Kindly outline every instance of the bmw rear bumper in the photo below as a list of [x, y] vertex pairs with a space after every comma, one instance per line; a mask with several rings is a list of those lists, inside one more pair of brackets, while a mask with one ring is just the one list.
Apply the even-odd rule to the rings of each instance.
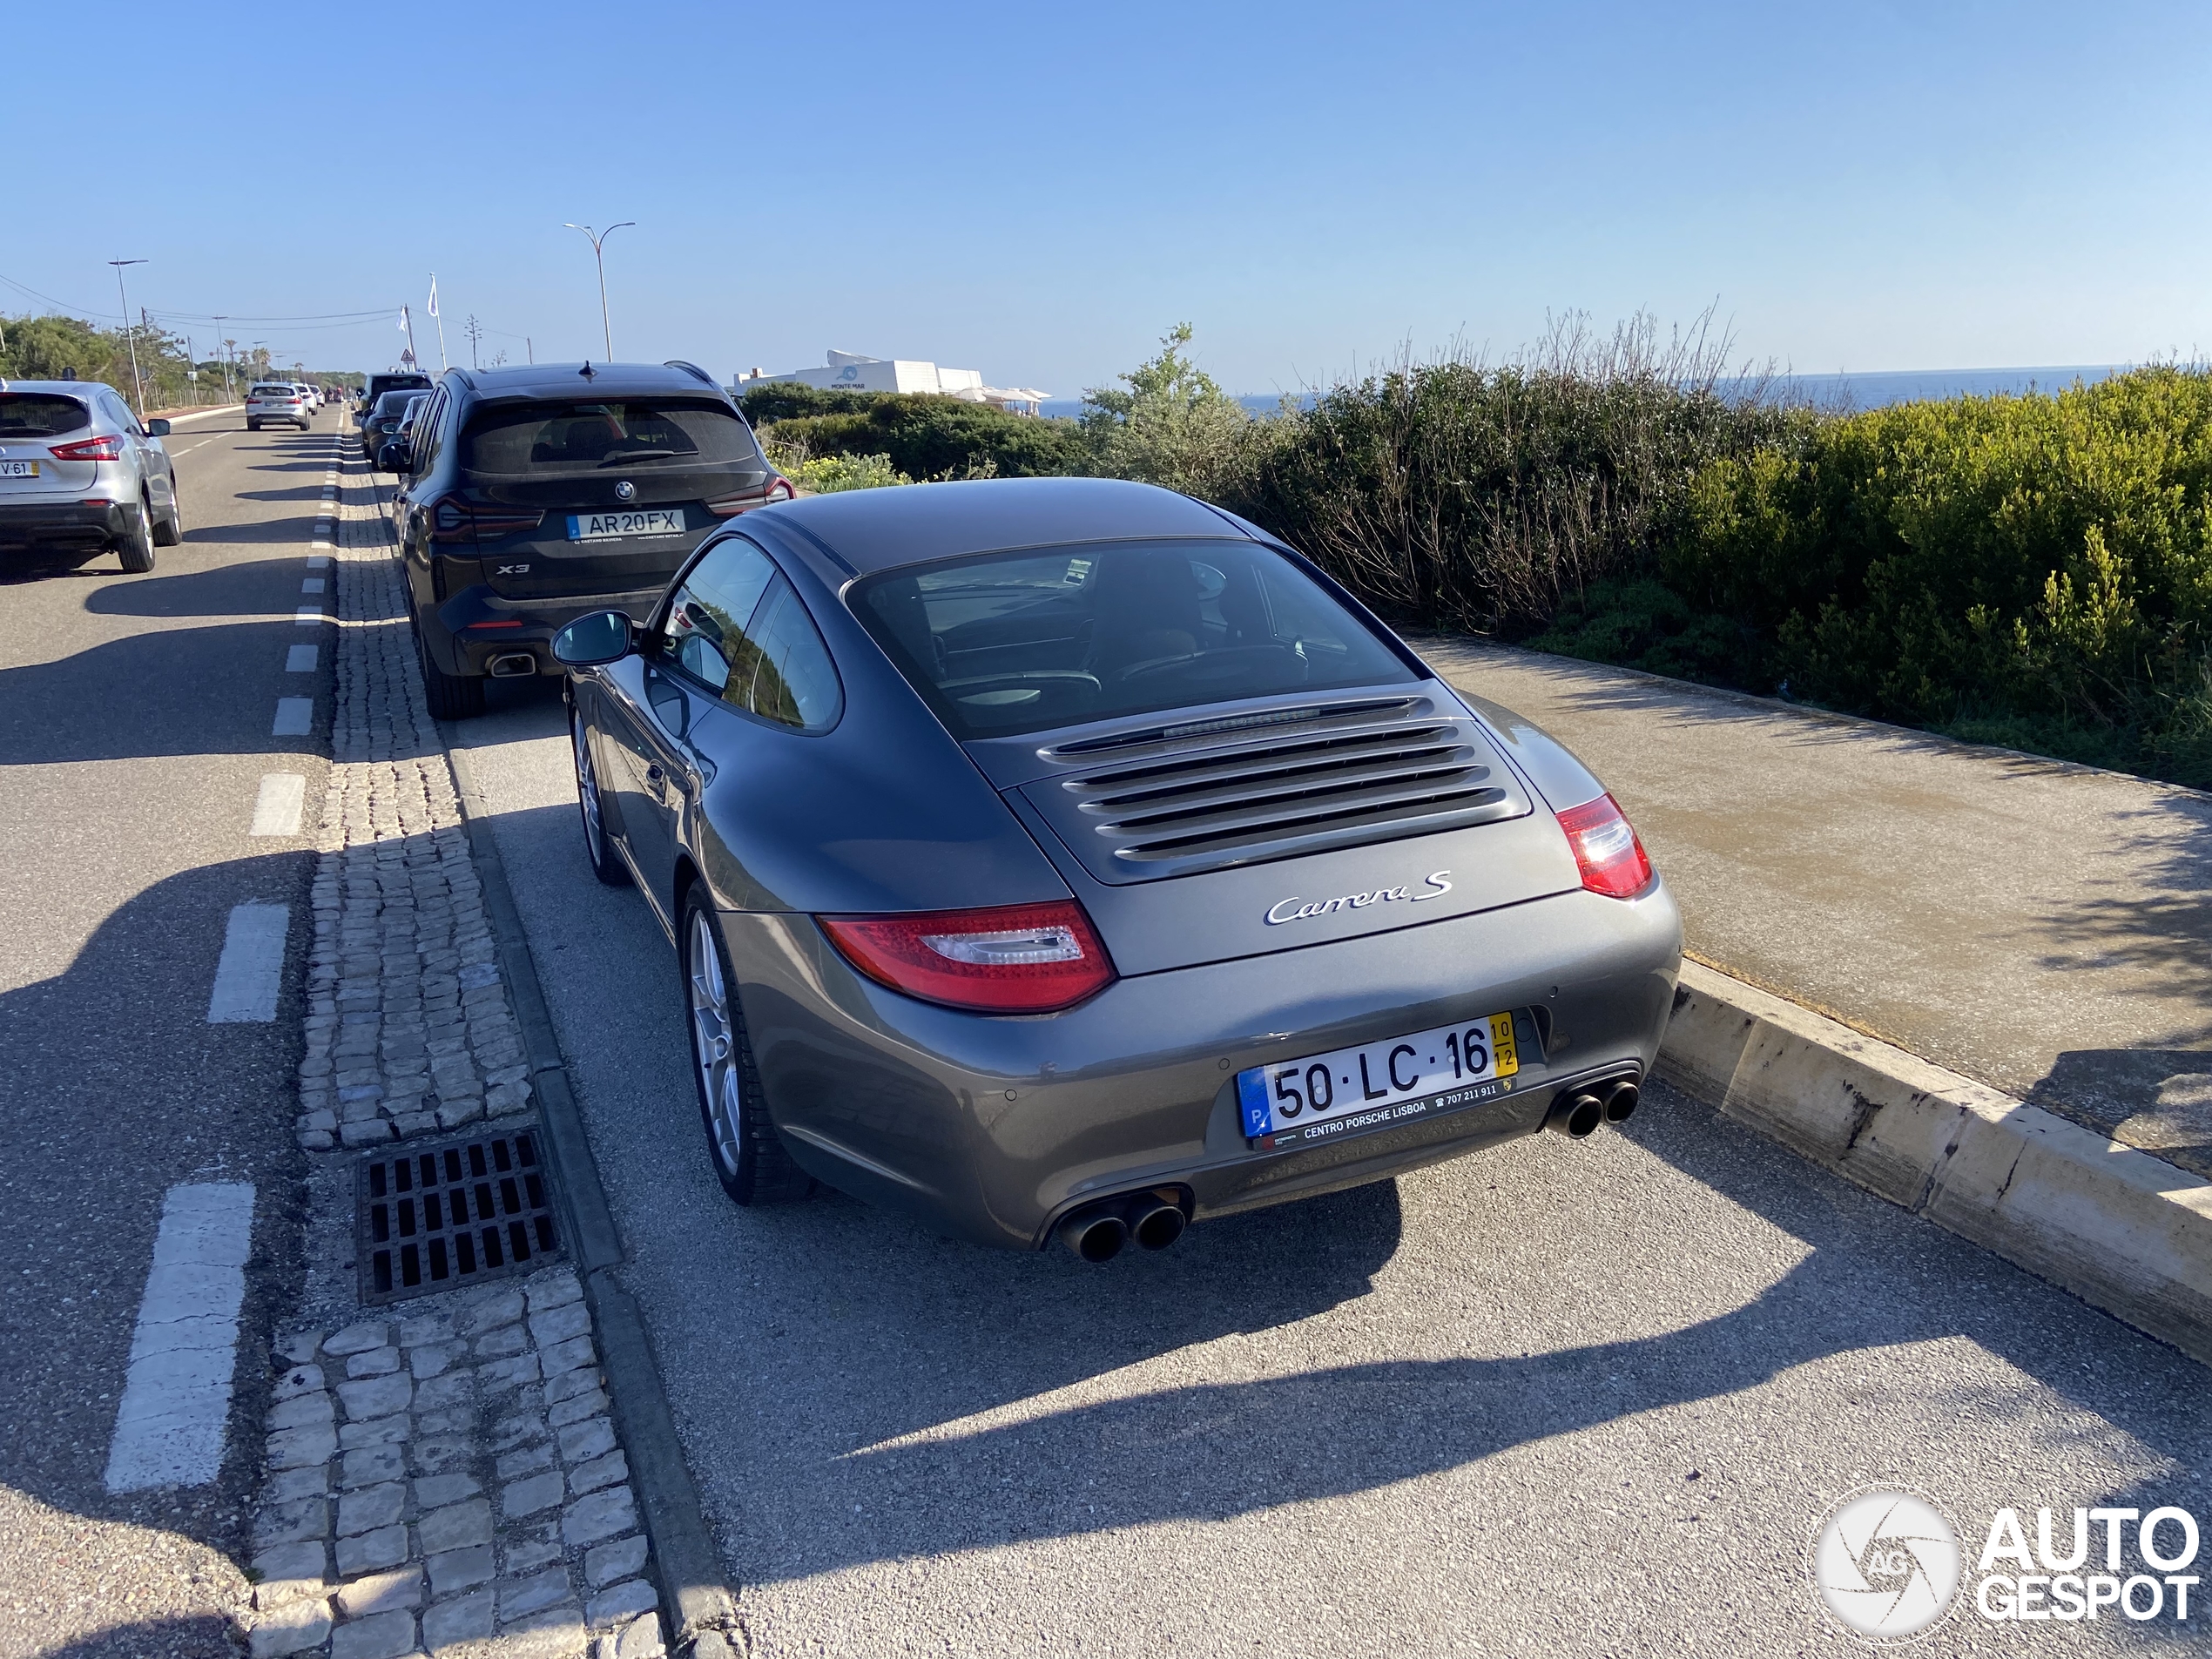
[[550, 653], [552, 636], [578, 617], [600, 610], [620, 609], [642, 624], [658, 602], [666, 586], [663, 583], [637, 592], [510, 600], [482, 583], [462, 589], [423, 617], [424, 630], [433, 658], [446, 673], [464, 676], [487, 676], [495, 658], [527, 652], [534, 658], [536, 674], [559, 677], [566, 672]]
[[[770, 1112], [793, 1157], [819, 1179], [951, 1233], [1015, 1248], [1039, 1246], [1069, 1210], [1117, 1193], [1173, 1184], [1190, 1190], [1199, 1219], [1366, 1183], [1535, 1131], [1561, 1089], [1595, 1076], [1649, 1070], [1664, 1029], [1681, 962], [1680, 916], [1662, 884], [1630, 903], [1578, 892], [1463, 917], [1299, 949], [1121, 980], [1081, 1007], [1051, 1017], [985, 1017], [939, 1008], [894, 994], [853, 973], [806, 915], [725, 912], [724, 924]], [[1552, 1037], [1504, 1097], [1291, 1151], [1257, 1149], [1242, 1134], [1233, 1085], [1238, 1070], [1523, 1007], [1545, 1010]]]

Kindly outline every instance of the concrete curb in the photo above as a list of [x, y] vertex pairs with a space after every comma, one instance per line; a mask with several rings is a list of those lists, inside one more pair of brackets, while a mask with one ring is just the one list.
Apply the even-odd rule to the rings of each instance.
[[2212, 1365], [2212, 1183], [1703, 966], [1686, 960], [1656, 1070], [1662, 1079], [1878, 1195], [2063, 1287], [2148, 1334]]
[[625, 1257], [570, 1085], [545, 999], [484, 806], [448, 732], [448, 746], [466, 833], [530, 1069], [532, 1086], [571, 1250], [603, 1345], [601, 1359], [652, 1550], [651, 1571], [659, 1581], [663, 1608], [671, 1628], [671, 1651], [685, 1659], [732, 1659], [737, 1607], [686, 1461], [636, 1301], [613, 1272]]

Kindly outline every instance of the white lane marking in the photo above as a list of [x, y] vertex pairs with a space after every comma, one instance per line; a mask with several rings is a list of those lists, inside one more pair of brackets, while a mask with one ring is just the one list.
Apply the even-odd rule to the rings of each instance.
[[314, 672], [317, 667], [318, 646], [312, 644], [294, 644], [288, 648], [286, 666], [287, 672]]
[[215, 974], [206, 1018], [210, 1023], [268, 1022], [274, 1019], [289, 920], [288, 905], [248, 902], [235, 906], [229, 914], [224, 945]]
[[328, 556], [324, 555], [309, 555], [306, 560], [306, 567], [311, 570], [320, 570], [326, 569], [329, 563]]
[[191, 453], [212, 442], [213, 439], [210, 438], [172, 452], [175, 455], [179, 455]]
[[325, 620], [324, 613], [319, 609], [312, 610], [303, 608], [295, 611], [295, 624], [308, 625], [320, 624]]
[[249, 834], [255, 837], [287, 837], [298, 834], [303, 813], [306, 779], [302, 774], [281, 773], [265, 774], [261, 779]]
[[214, 1481], [221, 1466], [236, 1361], [238, 1324], [250, 1244], [255, 1188], [246, 1183], [179, 1184], [167, 1191], [137, 1322], [105, 1477], [108, 1492], [119, 1493], [168, 1486], [200, 1486]]
[[327, 539], [318, 537], [311, 541], [311, 547], [327, 548], [332, 547], [332, 543]]
[[287, 697], [279, 698], [272, 732], [273, 736], [306, 735], [312, 729], [314, 702], [313, 698]]
[[314, 595], [323, 593], [325, 587], [324, 578], [320, 577], [308, 577], [302, 580], [300, 592], [304, 595]]

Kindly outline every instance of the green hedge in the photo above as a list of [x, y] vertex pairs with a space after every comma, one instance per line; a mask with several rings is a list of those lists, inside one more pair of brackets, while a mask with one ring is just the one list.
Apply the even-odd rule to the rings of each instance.
[[917, 480], [981, 476], [1051, 475], [1088, 470], [1082, 436], [1073, 422], [1012, 415], [988, 406], [941, 395], [846, 393], [830, 396], [868, 401], [854, 410], [802, 415], [758, 423], [763, 438], [815, 457], [883, 455], [898, 472]]

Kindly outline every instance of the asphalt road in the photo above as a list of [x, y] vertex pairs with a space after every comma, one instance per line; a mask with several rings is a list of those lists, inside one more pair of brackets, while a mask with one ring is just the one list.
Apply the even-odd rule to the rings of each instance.
[[1432, 636], [1417, 643], [1453, 683], [1516, 709], [1568, 743], [1609, 783], [1677, 893], [1689, 950], [1731, 974], [1824, 1009], [1917, 1054], [2212, 1176], [2212, 799], [2201, 792], [1556, 657]]
[[[231, 1447], [214, 1484], [116, 1498], [103, 1476], [165, 1192], [180, 1181], [253, 1182], [258, 1191], [234, 1420], [259, 1426], [273, 1305], [295, 1280], [292, 1075], [298, 1062], [297, 965], [307, 934], [308, 838], [249, 835], [264, 773], [303, 776], [309, 832], [321, 799], [327, 705], [327, 630], [296, 624], [307, 546], [335, 412], [320, 416], [316, 435], [246, 434], [234, 415], [180, 425], [172, 438], [188, 536], [145, 577], [122, 576], [111, 555], [75, 570], [0, 570], [0, 1655], [231, 1655], [225, 1615], [236, 1599], [258, 1434]], [[232, 906], [253, 900], [293, 907], [288, 969], [274, 1022], [208, 1024], [209, 997]], [[314, 697], [318, 720], [305, 735], [272, 737], [279, 698]], [[290, 648], [320, 641], [319, 671], [287, 672]]]
[[[1657, 1088], [1632, 1124], [1580, 1146], [1548, 1136], [1376, 1187], [1197, 1227], [1172, 1251], [1089, 1269], [1062, 1251], [1015, 1255], [948, 1242], [837, 1195], [762, 1212], [729, 1206], [710, 1174], [685, 1052], [673, 953], [637, 894], [598, 887], [583, 865], [558, 695], [501, 685], [490, 715], [455, 728], [463, 780], [488, 807], [617, 1216], [678, 1423], [759, 1655], [1764, 1654], [1858, 1652], [1817, 1614], [1807, 1578], [1815, 1522], [1838, 1497], [1869, 1483], [1923, 1489], [1959, 1521], [1972, 1559], [1997, 1507], [2093, 1505], [2212, 1507], [2212, 1393], [2204, 1370], [2043, 1284]], [[1960, 1615], [1915, 1649], [1926, 1654], [2202, 1649], [2202, 1632], [2107, 1617], [2094, 1624], [1988, 1625]]]

